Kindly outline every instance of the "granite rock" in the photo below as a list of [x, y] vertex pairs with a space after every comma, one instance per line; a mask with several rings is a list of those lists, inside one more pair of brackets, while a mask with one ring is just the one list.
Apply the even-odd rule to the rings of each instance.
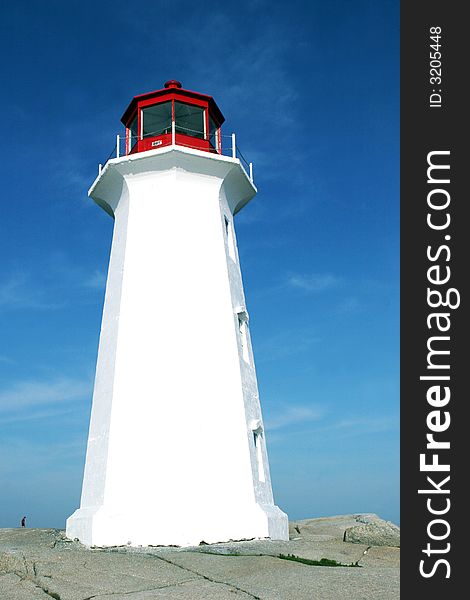
[[383, 546], [400, 547], [400, 529], [396, 525], [389, 521], [384, 521], [377, 517], [373, 519], [368, 519], [358, 520], [358, 524], [347, 528], [344, 533], [343, 541], [346, 542], [360, 544], [365, 544], [369, 546]]
[[[237, 598], [249, 600], [335, 600], [345, 597], [350, 600], [399, 600], [399, 548], [347, 542], [343, 541], [344, 530], [383, 522], [375, 515], [344, 515], [299, 521], [292, 524], [290, 541], [275, 541], [260, 539], [183, 548], [165, 547], [126, 547], [90, 548], [67, 538], [63, 531], [50, 529], [0, 529], [0, 598], [7, 600], [82, 600], [94, 598], [120, 600], [233, 600]], [[334, 568], [305, 564], [281, 558], [288, 555], [316, 561], [326, 558], [348, 566]]]

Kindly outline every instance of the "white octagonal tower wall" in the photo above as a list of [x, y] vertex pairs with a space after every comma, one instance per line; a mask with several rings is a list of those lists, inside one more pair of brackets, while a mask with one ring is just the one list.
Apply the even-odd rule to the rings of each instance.
[[254, 196], [256, 190], [236, 159], [175, 146], [111, 160], [90, 189], [90, 196], [115, 218], [115, 222], [102, 323], [85, 470], [80, 508], [67, 520], [67, 535], [89, 545], [188, 545], [257, 537], [288, 539], [287, 516], [274, 505], [254, 363], [232, 216]]

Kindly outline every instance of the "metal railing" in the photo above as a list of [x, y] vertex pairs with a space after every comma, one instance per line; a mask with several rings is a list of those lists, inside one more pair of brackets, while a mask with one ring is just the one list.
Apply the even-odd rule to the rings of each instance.
[[[211, 144], [210, 152], [239, 160], [242, 167], [249, 179], [253, 184], [253, 166], [252, 162], [248, 162], [242, 153], [236, 142], [236, 136], [234, 132], [231, 135], [221, 134], [220, 129], [217, 134], [209, 134], [204, 131], [198, 131], [181, 126], [172, 121], [158, 130], [144, 133], [143, 135], [129, 136], [116, 135], [116, 141], [114, 146], [104, 163], [100, 163], [98, 169], [100, 175], [102, 170], [109, 160], [123, 156], [130, 155], [133, 148], [138, 141], [158, 136], [171, 134], [171, 145], [185, 147], [200, 150], [204, 150], [196, 143], [182, 143], [181, 140], [176, 141], [176, 134], [182, 133], [197, 140], [209, 141]], [[217, 141], [214, 147], [212, 140]], [[168, 147], [167, 143], [164, 147]]]

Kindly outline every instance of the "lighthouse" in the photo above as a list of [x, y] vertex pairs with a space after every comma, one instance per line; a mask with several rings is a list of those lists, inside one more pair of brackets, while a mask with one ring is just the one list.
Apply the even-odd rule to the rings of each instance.
[[134, 97], [121, 118], [126, 129], [125, 149], [101, 167], [88, 195], [115, 220], [106, 287], [80, 507], [67, 520], [66, 535], [87, 545], [193, 545], [254, 538], [288, 539], [288, 517], [274, 504], [250, 333], [250, 319], [245, 300], [234, 226], [234, 216], [256, 195], [251, 166], [244, 167], [233, 136], [228, 136], [228, 147], [220, 130], [225, 118], [212, 97], [185, 89], [174, 79], [158, 90]]

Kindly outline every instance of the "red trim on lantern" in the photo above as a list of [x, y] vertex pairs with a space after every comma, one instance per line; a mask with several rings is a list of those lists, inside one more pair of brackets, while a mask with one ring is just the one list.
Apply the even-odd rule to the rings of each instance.
[[[175, 121], [174, 108], [174, 101], [204, 108], [205, 135], [203, 139], [178, 132], [174, 135], [176, 144], [204, 150], [210, 152], [221, 152], [220, 128], [225, 119], [223, 115], [212, 97], [204, 94], [183, 89], [177, 80], [166, 81], [165, 88], [134, 97], [125, 111], [121, 119], [126, 128], [126, 154], [140, 152], [172, 144], [172, 135], [167, 133], [152, 137], [141, 139], [142, 133], [142, 109], [169, 101], [172, 101], [172, 120]], [[139, 140], [130, 150], [130, 125], [137, 114], [138, 119], [137, 128]], [[215, 149], [210, 142], [209, 125], [209, 116], [214, 120], [218, 131]]]

